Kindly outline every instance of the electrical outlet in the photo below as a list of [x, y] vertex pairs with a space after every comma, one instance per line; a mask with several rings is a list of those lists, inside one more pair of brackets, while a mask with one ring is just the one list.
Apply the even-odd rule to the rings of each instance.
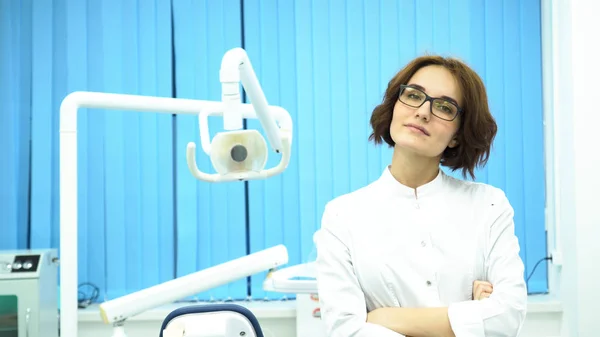
[[562, 266], [563, 262], [563, 257], [561, 252], [559, 251], [553, 251], [551, 255], [552, 259], [552, 264], [556, 266]]

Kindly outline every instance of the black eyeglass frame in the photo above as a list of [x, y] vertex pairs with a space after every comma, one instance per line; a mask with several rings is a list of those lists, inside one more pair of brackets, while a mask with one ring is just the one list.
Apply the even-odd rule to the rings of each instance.
[[[398, 99], [401, 103], [413, 108], [420, 108], [426, 102], [430, 102], [430, 113], [434, 116], [440, 119], [447, 121], [452, 121], [456, 119], [463, 111], [463, 109], [453, 102], [447, 99], [438, 97], [432, 97], [419, 88], [409, 85], [404, 85], [404, 84], [400, 86], [400, 90], [398, 95]], [[449, 103], [453, 105], [457, 108], [457, 112], [452, 119], [446, 119], [439, 116], [433, 112], [433, 100], [441, 100]], [[411, 105], [400, 100], [401, 95], [406, 88], [409, 88], [420, 92], [426, 97], [421, 104], [417, 106]]]

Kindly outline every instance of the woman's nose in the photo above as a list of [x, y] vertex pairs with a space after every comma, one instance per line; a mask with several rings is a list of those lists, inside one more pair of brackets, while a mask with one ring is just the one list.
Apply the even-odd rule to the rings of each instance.
[[431, 102], [427, 101], [426, 101], [417, 109], [416, 110], [416, 115], [418, 118], [422, 118], [427, 121], [430, 120], [431, 116]]

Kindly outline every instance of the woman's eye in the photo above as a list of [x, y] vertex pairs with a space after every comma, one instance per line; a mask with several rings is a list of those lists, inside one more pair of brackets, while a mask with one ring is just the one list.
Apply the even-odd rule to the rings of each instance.
[[438, 102], [436, 105], [436, 109], [441, 112], [448, 114], [452, 114], [454, 113], [454, 109], [446, 103], [444, 102]]

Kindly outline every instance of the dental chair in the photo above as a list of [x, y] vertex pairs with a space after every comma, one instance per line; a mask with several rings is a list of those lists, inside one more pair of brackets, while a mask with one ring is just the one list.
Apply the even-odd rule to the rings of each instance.
[[[161, 327], [160, 337], [264, 337], [263, 332], [257, 319], [251, 311], [241, 305], [231, 304], [206, 304], [183, 307], [172, 311], [165, 319]], [[262, 286], [266, 291], [285, 293], [297, 293], [296, 336], [301, 337], [325, 337], [324, 331], [320, 318], [320, 314], [315, 276], [314, 263], [307, 263], [271, 271]]]
[[160, 337], [264, 337], [259, 322], [253, 313], [245, 307], [234, 304], [211, 304], [209, 305], [201, 305], [189, 306], [177, 309], [173, 311], [166, 317], [161, 326]]

